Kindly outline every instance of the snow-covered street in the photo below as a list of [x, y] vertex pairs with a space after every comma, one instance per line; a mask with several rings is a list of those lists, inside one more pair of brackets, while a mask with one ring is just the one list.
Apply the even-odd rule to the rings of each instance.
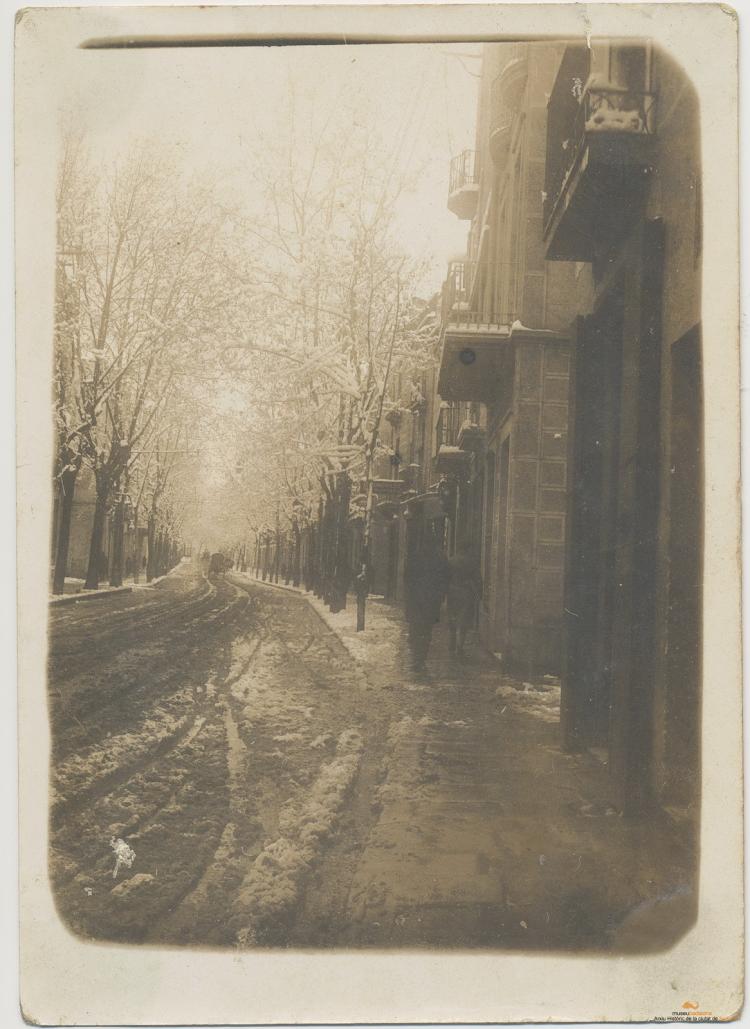
[[395, 609], [373, 600], [365, 633], [355, 634], [352, 608], [324, 620], [308, 598], [233, 574], [208, 580], [185, 562], [159, 585], [92, 604], [59, 607], [51, 613], [50, 689], [54, 746], [51, 873], [60, 913], [75, 932], [94, 938], [222, 946], [459, 946], [594, 947], [638, 944], [639, 924], [668, 896], [675, 915], [662, 920], [670, 937], [682, 917], [681, 898], [689, 875], [677, 832], [656, 836], [621, 819], [602, 799], [605, 776], [594, 757], [562, 753], [557, 738], [559, 686], [549, 678], [533, 684], [507, 678], [474, 644], [462, 661], [449, 660], [439, 633], [434, 644], [436, 673], [406, 674], [404, 631]]

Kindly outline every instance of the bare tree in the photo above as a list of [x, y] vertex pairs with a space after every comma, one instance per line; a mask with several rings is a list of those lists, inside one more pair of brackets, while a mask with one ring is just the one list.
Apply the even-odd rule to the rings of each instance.
[[[125, 480], [129, 474], [131, 458], [155, 428], [174, 379], [181, 374], [181, 365], [214, 338], [228, 302], [221, 256], [228, 216], [214, 201], [209, 184], [184, 181], [153, 147], [142, 145], [125, 162], [94, 177], [87, 193], [88, 217], [77, 233], [75, 244], [76, 331], [68, 331], [65, 373], [57, 378], [57, 408], [66, 414], [58, 416], [59, 466], [73, 475], [84, 461], [93, 473], [96, 495], [86, 587], [97, 588], [102, 571], [103, 531], [112, 501], [116, 520], [120, 519]], [[114, 581], [121, 579], [121, 554], [115, 554]], [[64, 463], [66, 445], [74, 455]], [[58, 575], [64, 576], [63, 560]]]
[[68, 558], [71, 522], [76, 483], [83, 457], [81, 445], [91, 414], [82, 395], [80, 371], [81, 299], [83, 244], [89, 228], [91, 176], [81, 135], [67, 130], [63, 136], [56, 195], [57, 225], [56, 280], [54, 334], [54, 403], [56, 444], [54, 476], [56, 491], [53, 549], [54, 570], [53, 593], [63, 593]]
[[[256, 396], [256, 407], [276, 405], [275, 432], [287, 438], [281, 445], [286, 471], [285, 505], [301, 500], [290, 483], [306, 482], [310, 468], [315, 467], [315, 488], [321, 498], [318, 530], [324, 597], [334, 611], [343, 607], [353, 570], [349, 566], [349, 519], [352, 494], [365, 493], [363, 543], [357, 575], [359, 599], [358, 626], [364, 628], [365, 600], [369, 584], [369, 547], [372, 512], [372, 484], [391, 378], [400, 368], [414, 373], [432, 359], [432, 329], [414, 318], [414, 293], [419, 271], [395, 243], [393, 228], [396, 206], [405, 185], [396, 172], [392, 156], [383, 152], [365, 133], [328, 133], [301, 147], [290, 118], [291, 134], [267, 149], [268, 166], [255, 168], [264, 201], [262, 213], [245, 227], [256, 242], [253, 261], [234, 269], [246, 289], [246, 316], [241, 330], [229, 346], [233, 371], [243, 368], [237, 350], [248, 353], [244, 369], [250, 381], [264, 383], [263, 396]], [[305, 499], [309, 509], [315, 504], [311, 489]]]

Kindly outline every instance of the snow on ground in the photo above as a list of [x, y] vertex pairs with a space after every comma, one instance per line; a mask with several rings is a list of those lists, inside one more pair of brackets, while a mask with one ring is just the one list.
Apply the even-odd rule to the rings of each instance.
[[366, 627], [364, 632], [356, 632], [356, 605], [350, 601], [345, 609], [336, 613], [331, 613], [325, 603], [311, 593], [305, 591], [301, 588], [279, 584], [264, 583], [247, 573], [232, 573], [253, 583], [286, 590], [303, 596], [324, 622], [337, 636], [350, 655], [356, 661], [360, 685], [367, 686], [368, 682], [362, 668], [369, 663], [376, 664], [386, 662], [390, 664], [393, 660], [394, 644], [400, 633], [400, 622], [387, 613], [382, 602], [372, 597], [368, 599], [366, 607]]
[[340, 733], [336, 746], [336, 756], [322, 767], [315, 781], [301, 799], [288, 801], [279, 811], [279, 837], [265, 844], [242, 883], [234, 904], [236, 920], [246, 923], [237, 931], [237, 940], [240, 947], [256, 943], [265, 926], [291, 909], [299, 898], [304, 879], [318, 855], [320, 842], [330, 834], [335, 825], [359, 766], [363, 745], [359, 731], [351, 729]]
[[[108, 737], [101, 743], [92, 744], [55, 767], [52, 774], [53, 807], [62, 799], [76, 795], [85, 787], [97, 782], [125, 767], [132, 765], [144, 759], [165, 741], [180, 734], [192, 719], [191, 713], [175, 716], [172, 703], [169, 708], [163, 705], [156, 705], [144, 718], [135, 729]], [[174, 698], [179, 703], [187, 703], [190, 690], [184, 690]]]
[[[403, 637], [404, 624], [399, 614], [394, 612], [381, 600], [369, 597], [366, 609], [366, 629], [362, 632], [356, 631], [356, 606], [350, 602], [345, 610], [332, 614], [320, 599], [300, 588], [283, 585], [283, 589], [302, 595], [339, 639], [357, 664], [361, 683], [368, 685], [387, 669], [394, 669], [399, 640]], [[485, 667], [483, 671], [501, 682], [494, 695], [505, 704], [511, 703], [514, 709], [549, 723], [560, 722], [560, 683], [558, 677], [546, 675], [541, 681], [533, 683], [524, 682], [501, 673], [499, 665], [493, 669]], [[406, 682], [403, 687], [408, 693], [429, 694], [429, 687], [420, 683]], [[254, 582], [259, 582], [248, 574], [242, 577]]]
[[394, 645], [400, 634], [400, 623], [387, 613], [382, 602], [369, 598], [366, 607], [366, 629], [362, 632], [356, 632], [356, 608], [351, 604], [338, 613], [332, 614], [320, 599], [312, 595], [307, 595], [308, 600], [330, 628], [335, 632], [351, 656], [361, 665], [372, 664], [376, 665], [389, 664], [393, 661]]
[[313, 718], [314, 706], [294, 703], [294, 691], [283, 687], [288, 675], [289, 655], [281, 644], [273, 640], [264, 640], [255, 644], [242, 640], [233, 648], [232, 661], [228, 682], [233, 700], [240, 706], [239, 722], [245, 732], [250, 732], [256, 723], [268, 723], [288, 726], [288, 731], [281, 732], [272, 737], [276, 743], [303, 742], [309, 734], [301, 729]]
[[559, 723], [560, 715], [560, 699], [561, 693], [559, 684], [556, 679], [539, 684], [523, 683], [512, 685], [507, 682], [495, 689], [495, 696], [504, 703], [510, 702], [515, 708], [542, 720], [552, 723]]
[[234, 640], [231, 645], [231, 661], [229, 670], [227, 674], [227, 680], [230, 684], [239, 679], [248, 666], [253, 657], [258, 646], [258, 642], [257, 638], [247, 637], [242, 636]]
[[75, 597], [76, 601], [92, 597], [96, 597], [114, 593], [123, 593], [138, 589], [151, 589], [181, 567], [179, 563], [174, 569], [164, 575], [154, 578], [148, 583], [143, 575], [137, 581], [131, 576], [123, 577], [122, 585], [117, 587], [105, 584], [96, 589], [85, 589], [85, 579], [65, 576], [64, 594], [50, 595], [50, 603], [57, 603], [62, 602], [71, 603], [71, 596]]

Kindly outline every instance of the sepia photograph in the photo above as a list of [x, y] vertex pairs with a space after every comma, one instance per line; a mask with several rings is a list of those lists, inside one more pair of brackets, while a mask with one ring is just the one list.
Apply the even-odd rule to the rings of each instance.
[[[62, 14], [76, 42], [52, 104], [44, 153], [55, 225], [35, 243], [51, 266], [50, 291], [35, 294], [51, 332], [34, 359], [48, 368], [34, 399], [34, 421], [49, 424], [44, 511], [47, 597], [37, 603], [50, 761], [38, 753], [35, 774], [47, 796], [46, 862], [51, 903], [68, 939], [93, 948], [225, 954], [409, 952], [631, 959], [667, 954], [695, 929], [699, 914], [704, 788], [704, 560], [707, 462], [704, 410], [704, 100], [687, 62], [652, 34], [547, 31], [538, 13], [532, 30], [431, 38], [264, 36], [128, 30], [126, 13], [20, 11], [19, 20]], [[672, 985], [673, 1014], [684, 1021], [717, 1014], [701, 997]], [[731, 337], [721, 361], [738, 361]]]

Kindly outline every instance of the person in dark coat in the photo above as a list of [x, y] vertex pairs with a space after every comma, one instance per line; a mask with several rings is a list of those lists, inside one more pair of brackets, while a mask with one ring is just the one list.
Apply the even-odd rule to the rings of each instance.
[[468, 630], [476, 624], [478, 607], [482, 594], [482, 580], [478, 548], [464, 544], [448, 562], [450, 575], [447, 598], [447, 605], [449, 625], [449, 647], [451, 654], [462, 655]]
[[441, 607], [448, 587], [448, 563], [434, 536], [428, 533], [420, 549], [409, 558], [405, 570], [405, 608], [409, 631], [409, 641], [413, 671], [420, 672], [424, 670], [434, 624], [439, 620]]

